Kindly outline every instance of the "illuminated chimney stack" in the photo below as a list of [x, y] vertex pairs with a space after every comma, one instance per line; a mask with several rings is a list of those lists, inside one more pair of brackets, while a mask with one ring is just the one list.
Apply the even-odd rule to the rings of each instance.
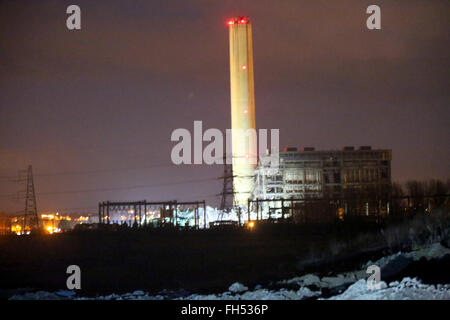
[[[233, 161], [232, 165], [233, 169], [234, 200], [237, 205], [242, 206], [246, 206], [253, 190], [253, 177], [257, 156], [255, 122], [254, 86], [253, 63], [252, 34], [250, 21], [247, 17], [235, 17], [228, 20], [230, 44], [230, 78], [231, 100], [232, 132], [232, 156]], [[253, 130], [254, 135], [249, 132], [249, 128]]]

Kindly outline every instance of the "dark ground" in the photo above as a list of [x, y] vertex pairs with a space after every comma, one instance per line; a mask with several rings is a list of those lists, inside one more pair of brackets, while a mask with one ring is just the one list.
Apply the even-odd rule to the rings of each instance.
[[[222, 290], [238, 280], [249, 285], [292, 277], [298, 274], [301, 262], [332, 255], [334, 249], [329, 246], [330, 241], [347, 241], [346, 230], [336, 226], [301, 226], [287, 225], [260, 225], [252, 231], [243, 229], [233, 230], [183, 231], [156, 229], [135, 231], [131, 230], [111, 232], [105, 231], [87, 231], [46, 236], [19, 237], [15, 236], [0, 238], [0, 277], [1, 289], [29, 288], [47, 290], [65, 289], [67, 266], [74, 264], [80, 266], [82, 274], [82, 293], [86, 295], [111, 292], [122, 292], [140, 289], [152, 292], [156, 292], [162, 289], [182, 289], [201, 291]], [[374, 225], [366, 225], [365, 229], [374, 229]]]
[[66, 267], [73, 264], [81, 267], [81, 295], [87, 296], [110, 293], [121, 293], [140, 290], [156, 293], [163, 289], [175, 290], [182, 289], [199, 293], [223, 291], [231, 284], [238, 281], [250, 286], [293, 277], [306, 272], [314, 272], [324, 274], [352, 270], [370, 259], [375, 259], [389, 253], [384, 238], [379, 234], [380, 227], [372, 223], [346, 223], [325, 225], [302, 225], [284, 224], [258, 225], [254, 230], [238, 229], [231, 230], [181, 231], [170, 229], [151, 229], [112, 231], [84, 231], [46, 236], [29, 236], [25, 237], [11, 236], [0, 237], [0, 299], [21, 288], [50, 291], [66, 289]]

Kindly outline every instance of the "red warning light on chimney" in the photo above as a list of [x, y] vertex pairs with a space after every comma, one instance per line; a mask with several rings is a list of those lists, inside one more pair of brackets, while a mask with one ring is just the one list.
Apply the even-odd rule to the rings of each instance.
[[248, 24], [249, 22], [248, 18], [244, 17], [234, 17], [236, 18], [231, 18], [227, 20], [227, 25], [242, 24]]

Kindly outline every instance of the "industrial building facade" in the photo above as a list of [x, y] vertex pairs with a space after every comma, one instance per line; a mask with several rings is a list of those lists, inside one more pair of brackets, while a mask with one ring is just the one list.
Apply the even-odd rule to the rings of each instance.
[[313, 148], [304, 148], [300, 150], [296, 148], [285, 148], [283, 152], [279, 152], [279, 167], [270, 166], [270, 155], [260, 158], [258, 166], [255, 170], [254, 181], [253, 200], [302, 199], [306, 200], [311, 199], [348, 199], [359, 197], [363, 194], [381, 197], [389, 192], [391, 183], [391, 164], [392, 154], [391, 150], [373, 150], [368, 146], [364, 146], [357, 149], [353, 147], [345, 147], [340, 150], [317, 151]]

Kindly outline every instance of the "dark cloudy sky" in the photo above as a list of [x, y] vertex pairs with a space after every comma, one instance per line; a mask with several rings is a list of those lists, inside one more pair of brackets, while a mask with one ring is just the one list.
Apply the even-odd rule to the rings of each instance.
[[[224, 20], [235, 15], [249, 15], [253, 25], [255, 70], [256, 124], [258, 128], [280, 128], [280, 146], [314, 146], [318, 149], [336, 149], [346, 145], [371, 145], [375, 148], [393, 149], [393, 180], [450, 178], [450, 46], [450, 4], [449, 0], [344, 1], [254, 0], [186, 1], [182, 0], [126, 1], [14, 1], [0, 1], [0, 211], [14, 212], [23, 208], [23, 200], [17, 201], [10, 196], [25, 186], [8, 179], [29, 164], [33, 164], [39, 209], [71, 212], [95, 207], [100, 200], [185, 200], [206, 199], [209, 204], [216, 204], [222, 181], [213, 179], [222, 175], [222, 166], [170, 166], [171, 132], [177, 128], [193, 129], [193, 120], [202, 120], [204, 128], [230, 128], [228, 33]], [[71, 4], [80, 5], [82, 12], [82, 31], [69, 31], [66, 27], [66, 7]], [[366, 7], [377, 3], [381, 8], [382, 31], [369, 31], [366, 27]]]

